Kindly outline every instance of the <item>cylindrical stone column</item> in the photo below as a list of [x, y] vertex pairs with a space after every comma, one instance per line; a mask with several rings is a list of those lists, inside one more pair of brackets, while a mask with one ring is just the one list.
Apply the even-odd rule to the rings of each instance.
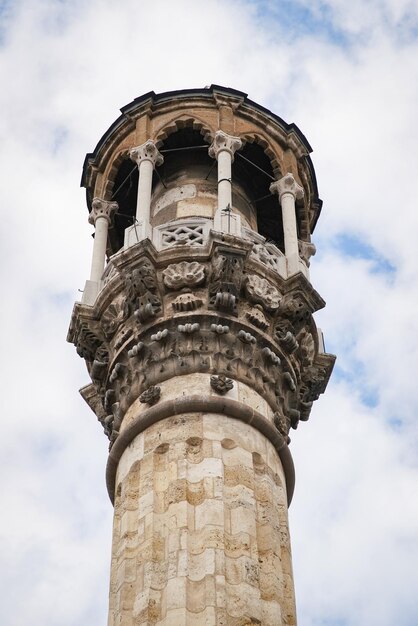
[[145, 230], [150, 224], [150, 213], [153, 171], [155, 167], [162, 164], [164, 159], [158, 150], [155, 144], [152, 140], [148, 140], [143, 144], [130, 150], [130, 158], [137, 163], [139, 169], [138, 192], [137, 199], [136, 218], [138, 222], [144, 224]]
[[284, 238], [285, 253], [287, 261], [288, 274], [289, 276], [300, 271], [299, 262], [299, 254], [298, 237], [296, 215], [295, 200], [303, 198], [304, 193], [303, 189], [296, 181], [292, 174], [288, 172], [284, 177], [270, 185], [270, 191], [278, 194], [281, 206]]
[[118, 208], [118, 204], [114, 202], [105, 201], [99, 198], [94, 198], [92, 204], [92, 209], [89, 216], [89, 222], [95, 226], [95, 232], [91, 268], [90, 277], [90, 281], [99, 283], [101, 279], [104, 270], [107, 241], [108, 228], [114, 213]]
[[[267, 417], [253, 410], [251, 406], [265, 406], [264, 400], [243, 383], [234, 382], [234, 388], [221, 397], [213, 391], [205, 396], [203, 390], [209, 387], [209, 375], [191, 374], [161, 384], [161, 400], [150, 409], [136, 403], [125, 413], [119, 439], [112, 448], [110, 468], [114, 471], [108, 480], [115, 490], [115, 509], [110, 600], [109, 626], [166, 626], [236, 624], [272, 626], [296, 624], [294, 592], [288, 524], [286, 476], [277, 446], [277, 432]], [[182, 397], [178, 403], [178, 388], [201, 394]], [[271, 437], [259, 431], [261, 426]]]
[[234, 159], [234, 152], [242, 147], [242, 142], [239, 137], [230, 136], [220, 130], [215, 135], [214, 141], [209, 148], [209, 154], [212, 158], [216, 158], [218, 162], [218, 210], [224, 210], [232, 207], [232, 185], [231, 181], [232, 169], [232, 163]]

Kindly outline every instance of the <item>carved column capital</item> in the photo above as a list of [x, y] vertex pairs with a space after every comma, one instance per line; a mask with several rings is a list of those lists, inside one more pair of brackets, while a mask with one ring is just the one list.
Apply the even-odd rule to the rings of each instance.
[[90, 212], [88, 220], [90, 224], [95, 225], [96, 221], [99, 217], [104, 217], [107, 221], [110, 226], [114, 214], [118, 208], [118, 203], [113, 201], [106, 201], [97, 197], [93, 199], [91, 212]]
[[220, 130], [218, 130], [215, 135], [214, 139], [209, 149], [209, 155], [210, 157], [218, 159], [218, 156], [221, 151], [226, 151], [231, 155], [231, 159], [233, 162], [235, 151], [240, 149], [242, 146], [242, 140], [238, 137], [232, 136], [227, 134]]
[[295, 200], [303, 198], [304, 194], [304, 190], [296, 181], [292, 173], [288, 173], [280, 179], [274, 182], [270, 186], [270, 191], [273, 193], [277, 193], [279, 197], [279, 201], [281, 202], [282, 196], [285, 194], [291, 194]]
[[153, 167], [163, 164], [164, 159], [153, 141], [149, 139], [143, 144], [139, 146], [132, 148], [129, 153], [130, 158], [138, 164], [139, 167], [142, 162], [148, 161], [151, 162]]

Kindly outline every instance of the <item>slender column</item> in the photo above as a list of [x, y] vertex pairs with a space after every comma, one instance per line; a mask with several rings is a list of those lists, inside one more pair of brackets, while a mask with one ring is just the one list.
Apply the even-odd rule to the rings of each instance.
[[95, 226], [95, 231], [93, 253], [91, 266], [90, 281], [99, 283], [101, 279], [104, 270], [107, 241], [108, 228], [114, 214], [118, 208], [118, 204], [114, 202], [105, 201], [99, 198], [94, 198], [92, 204], [92, 209], [89, 218], [89, 222]]
[[270, 186], [270, 191], [278, 194], [282, 212], [285, 253], [287, 261], [288, 271], [288, 276], [300, 271], [299, 262], [299, 255], [298, 238], [296, 217], [295, 200], [303, 198], [304, 193], [303, 189], [296, 181], [293, 174], [289, 173], [277, 181], [273, 182]]
[[232, 206], [231, 166], [234, 159], [234, 152], [242, 147], [242, 142], [238, 137], [230, 136], [220, 130], [216, 132], [214, 140], [209, 149], [209, 156], [218, 160], [218, 210], [224, 210]]
[[152, 190], [152, 179], [154, 167], [163, 163], [163, 157], [158, 150], [155, 144], [152, 140], [147, 140], [144, 144], [131, 149], [129, 154], [131, 159], [136, 162], [139, 168], [138, 194], [137, 199], [136, 218], [139, 224], [144, 226], [145, 234], [148, 229], [149, 231], [150, 221], [151, 192]]

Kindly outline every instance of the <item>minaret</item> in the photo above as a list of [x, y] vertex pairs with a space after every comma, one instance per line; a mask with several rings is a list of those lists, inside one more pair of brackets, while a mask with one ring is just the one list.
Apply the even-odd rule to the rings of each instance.
[[294, 469], [289, 446], [289, 430], [308, 419], [313, 402], [325, 389], [334, 363], [313, 320], [313, 313], [325, 305], [309, 280], [309, 258], [316, 250], [310, 239], [321, 210], [309, 144], [299, 129], [247, 98], [242, 92], [213, 85], [209, 88], [143, 95], [121, 109], [121, 114], [85, 160], [82, 178], [95, 235], [91, 273], [81, 300], [74, 307], [68, 338], [85, 360], [91, 380], [80, 392], [96, 415], [110, 441], [106, 478], [109, 495], [115, 507], [110, 590], [109, 626], [276, 626], [297, 624], [287, 512], [294, 490]]

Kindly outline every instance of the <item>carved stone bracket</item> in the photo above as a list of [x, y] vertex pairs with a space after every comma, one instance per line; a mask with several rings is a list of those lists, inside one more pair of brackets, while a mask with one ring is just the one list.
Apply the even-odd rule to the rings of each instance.
[[211, 305], [218, 309], [234, 312], [235, 310], [241, 287], [243, 277], [244, 261], [244, 254], [239, 251], [232, 250], [227, 248], [219, 247], [216, 251], [212, 264], [212, 273], [209, 291], [209, 300]]
[[126, 294], [125, 301], [125, 316], [127, 317], [133, 313], [140, 322], [144, 322], [155, 317], [162, 309], [162, 302], [159, 295], [157, 277], [153, 264], [147, 259], [143, 259], [140, 265], [127, 274], [125, 278], [125, 290]]
[[299, 254], [300, 258], [304, 261], [308, 268], [310, 265], [310, 258], [316, 254], [316, 248], [314, 244], [306, 241], [298, 240]]

